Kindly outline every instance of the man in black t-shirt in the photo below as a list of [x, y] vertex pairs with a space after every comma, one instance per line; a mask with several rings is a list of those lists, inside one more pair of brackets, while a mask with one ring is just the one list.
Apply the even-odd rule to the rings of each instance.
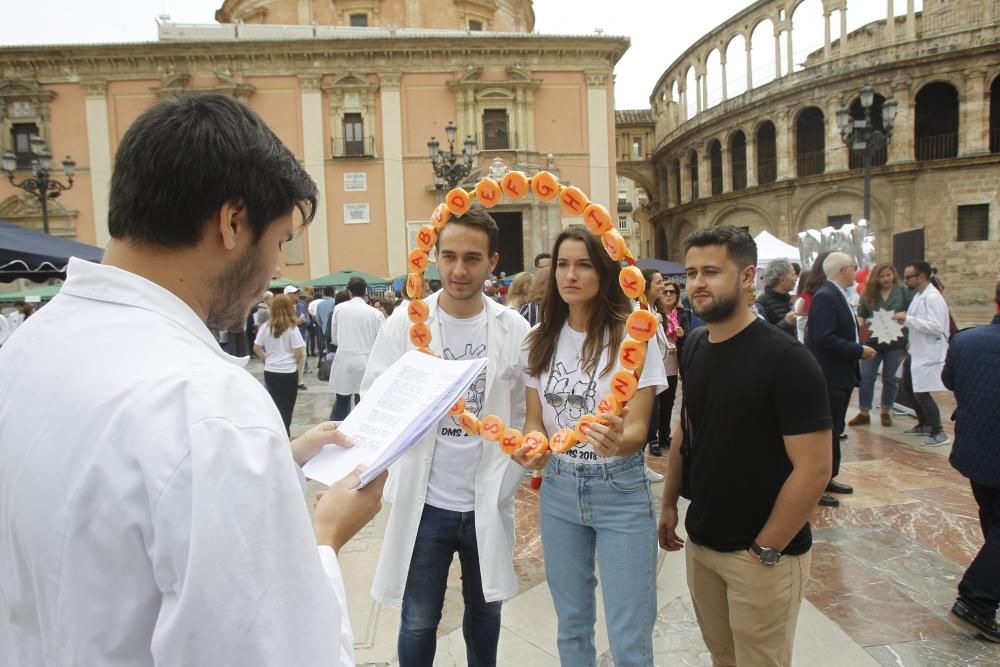
[[756, 246], [746, 231], [725, 225], [695, 232], [685, 240], [688, 287], [694, 312], [707, 323], [706, 330], [690, 335], [680, 369], [685, 387], [682, 408], [684, 443], [671, 447], [659, 529], [661, 547], [672, 552], [685, 546], [678, 534], [677, 500], [686, 474], [691, 501], [686, 518], [688, 583], [701, 632], [716, 665], [790, 665], [795, 625], [810, 566], [811, 533], [808, 520], [831, 475], [831, 413], [822, 371], [806, 347], [755, 317], [748, 307], [756, 269]]

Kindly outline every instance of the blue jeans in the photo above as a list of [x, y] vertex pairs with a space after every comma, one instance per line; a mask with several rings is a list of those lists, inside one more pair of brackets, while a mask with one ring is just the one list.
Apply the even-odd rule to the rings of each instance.
[[475, 528], [475, 512], [456, 512], [425, 505], [423, 510], [411, 559], [402, 602], [401, 625], [398, 638], [399, 667], [431, 667], [434, 661], [437, 640], [436, 631], [441, 618], [448, 574], [455, 551], [459, 554], [462, 576], [462, 590], [465, 606], [463, 629], [469, 667], [495, 667], [500, 628], [501, 601], [486, 603], [483, 594]]
[[545, 556], [545, 570], [558, 620], [557, 641], [561, 664], [568, 667], [595, 667], [597, 660], [595, 643], [596, 599], [595, 553], [600, 564], [605, 616], [615, 667], [652, 667], [652, 633], [657, 611], [655, 571], [657, 548], [655, 513], [641, 453], [635, 453], [622, 460], [608, 464], [586, 464], [564, 461], [552, 456], [546, 466], [541, 491], [540, 524]]
[[896, 373], [905, 355], [905, 349], [893, 349], [891, 350], [877, 350], [875, 357], [869, 360], [861, 360], [861, 380], [859, 388], [859, 408], [864, 411], [870, 411], [873, 403], [875, 380], [881, 363], [882, 369], [882, 390], [880, 407], [887, 410], [893, 407], [897, 393], [897, 382]]

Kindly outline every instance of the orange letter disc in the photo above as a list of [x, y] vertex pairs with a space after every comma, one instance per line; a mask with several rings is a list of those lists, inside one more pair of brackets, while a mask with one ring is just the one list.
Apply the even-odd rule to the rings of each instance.
[[517, 171], [509, 171], [503, 177], [500, 183], [501, 189], [510, 197], [515, 200], [520, 199], [527, 194], [529, 187], [529, 181], [527, 177], [523, 172]]
[[586, 227], [594, 234], [599, 236], [612, 229], [613, 225], [611, 217], [607, 209], [600, 204], [592, 203], [585, 208], [583, 215], [583, 221]]
[[445, 203], [440, 203], [435, 209], [431, 216], [431, 221], [436, 230], [440, 230], [447, 223], [451, 216], [451, 213]]
[[423, 273], [427, 267], [428, 261], [428, 253], [424, 250], [418, 248], [411, 251], [408, 256], [408, 273]]
[[428, 355], [433, 357], [436, 356], [434, 352], [428, 347], [420, 347], [416, 348], [417, 351]]
[[623, 403], [631, 399], [636, 394], [638, 381], [633, 372], [622, 370], [614, 373], [611, 379], [611, 390], [615, 397]]
[[511, 428], [506, 428], [500, 441], [499, 442], [500, 448], [504, 453], [510, 455], [522, 446], [523, 436], [519, 430]]
[[411, 299], [419, 299], [422, 293], [423, 279], [423, 274], [418, 272], [412, 272], [408, 274], [406, 284], [406, 290], [407, 296]]
[[418, 348], [423, 347], [427, 347], [431, 339], [431, 332], [429, 328], [426, 324], [420, 323], [422, 324], [412, 324], [409, 331], [409, 337], [412, 344]]
[[416, 242], [419, 249], [425, 252], [429, 252], [430, 249], [433, 248], [437, 238], [437, 230], [431, 225], [427, 224], [418, 228], [416, 235]]
[[644, 342], [654, 337], [659, 324], [655, 315], [649, 311], [637, 310], [632, 313], [628, 318], [626, 322], [626, 333], [636, 340]]
[[425, 323], [429, 315], [429, 309], [425, 302], [421, 299], [415, 299], [410, 301], [408, 307], [408, 314], [409, 318], [413, 324], [420, 324]]
[[596, 416], [589, 414], [585, 414], [580, 417], [575, 428], [575, 433], [578, 439], [581, 441], [585, 440], [592, 424], [598, 421]]
[[619, 283], [624, 293], [631, 299], [638, 299], [645, 291], [645, 281], [639, 268], [635, 266], [628, 266], [621, 270], [619, 277]]
[[617, 416], [622, 412], [622, 404], [612, 393], [604, 397], [597, 406], [596, 414], [611, 414]]
[[[642, 366], [646, 357], [646, 344], [635, 340], [626, 339], [622, 344], [620, 349], [619, 356], [622, 367], [629, 370], [636, 370]], [[646, 311], [636, 311], [640, 313]]]
[[478, 435], [480, 431], [480, 423], [477, 417], [468, 411], [464, 411], [458, 418], [458, 422], [465, 432], [470, 435]]
[[498, 417], [494, 415], [489, 415], [480, 422], [480, 432], [483, 439], [490, 441], [500, 441], [503, 436], [505, 428], [504, 422]]
[[535, 174], [531, 180], [531, 190], [539, 200], [546, 201], [551, 201], [559, 196], [559, 184], [557, 179], [549, 172], [542, 171]]
[[491, 208], [501, 201], [502, 194], [500, 187], [495, 181], [489, 178], [484, 178], [478, 182], [475, 188], [476, 197], [484, 207]]
[[523, 445], [531, 448], [530, 454], [533, 456], [537, 456], [545, 453], [548, 449], [548, 440], [545, 435], [538, 431], [530, 432], [524, 436]]
[[553, 452], [560, 453], [564, 453], [570, 450], [578, 443], [578, 439], [574, 430], [569, 428], [564, 428], [553, 435], [549, 442], [550, 448]]
[[465, 410], [465, 398], [460, 396], [457, 401], [448, 412], [449, 416], [456, 417], [462, 414]]
[[564, 211], [574, 216], [581, 216], [586, 208], [590, 203], [586, 195], [578, 188], [573, 185], [564, 189], [560, 195], [560, 204]]
[[468, 211], [471, 206], [471, 199], [469, 195], [464, 189], [458, 187], [451, 190], [447, 195], [445, 201], [449, 210], [453, 215], [458, 216], [464, 215]]
[[622, 236], [617, 230], [612, 229], [604, 233], [601, 237], [602, 244], [609, 256], [615, 261], [620, 261], [625, 258], [627, 249], [626, 244]]

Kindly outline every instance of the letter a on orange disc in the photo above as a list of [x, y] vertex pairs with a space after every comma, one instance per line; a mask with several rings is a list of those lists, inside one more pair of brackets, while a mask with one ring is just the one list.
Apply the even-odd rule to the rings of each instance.
[[553, 452], [560, 453], [564, 453], [570, 450], [578, 443], [578, 439], [574, 429], [563, 428], [551, 437], [549, 444], [550, 448]]

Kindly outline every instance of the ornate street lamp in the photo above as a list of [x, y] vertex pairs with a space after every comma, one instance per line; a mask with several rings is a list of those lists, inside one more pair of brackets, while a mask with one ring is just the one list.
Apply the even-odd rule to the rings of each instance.
[[459, 157], [455, 150], [455, 142], [457, 129], [452, 120], [445, 128], [448, 150], [442, 151], [438, 140], [433, 135], [427, 145], [434, 173], [439, 183], [442, 181], [448, 184], [449, 188], [457, 187], [471, 172], [476, 152], [476, 141], [469, 135], [463, 143], [462, 161], [459, 163]]
[[40, 203], [42, 214], [43, 229], [44, 233], [49, 234], [48, 209], [48, 200], [57, 198], [63, 191], [72, 189], [76, 166], [76, 162], [68, 156], [62, 161], [63, 170], [69, 183], [64, 184], [50, 177], [53, 167], [52, 156], [46, 147], [44, 141], [37, 135], [33, 135], [30, 140], [33, 155], [35, 156], [31, 163], [33, 177], [15, 181], [14, 176], [17, 166], [17, 158], [13, 153], [7, 152], [2, 156], [2, 166], [11, 184], [37, 197]]
[[891, 98], [884, 101], [882, 107], [883, 129], [876, 129], [871, 122], [871, 108], [874, 103], [875, 91], [870, 85], [864, 85], [859, 94], [860, 103], [864, 111], [864, 120], [852, 119], [849, 109], [843, 108], [837, 111], [837, 121], [844, 142], [848, 149], [861, 151], [863, 158], [864, 180], [864, 220], [871, 222], [871, 176], [870, 171], [873, 158], [876, 152], [888, 146], [891, 141], [893, 127], [897, 109], [897, 102]]

